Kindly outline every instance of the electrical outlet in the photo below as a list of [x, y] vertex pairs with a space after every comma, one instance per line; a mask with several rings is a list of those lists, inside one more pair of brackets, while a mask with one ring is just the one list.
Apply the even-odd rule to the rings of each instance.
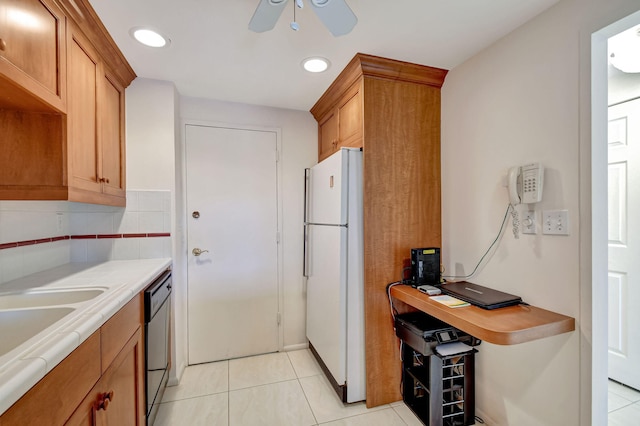
[[554, 235], [569, 235], [568, 210], [547, 210], [543, 212], [543, 234]]
[[522, 234], [537, 234], [536, 211], [534, 210], [531, 210], [524, 212], [523, 217], [521, 221], [521, 226]]
[[56, 224], [57, 232], [63, 232], [63, 214], [61, 213], [57, 213], [56, 216]]

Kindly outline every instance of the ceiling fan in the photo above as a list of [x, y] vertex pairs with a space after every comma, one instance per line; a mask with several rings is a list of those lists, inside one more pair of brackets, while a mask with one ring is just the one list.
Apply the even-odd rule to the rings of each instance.
[[[357, 22], [357, 18], [353, 12], [347, 4], [345, 0], [308, 0], [312, 8], [316, 14], [331, 33], [335, 36], [340, 36], [348, 33], [353, 29]], [[273, 29], [277, 21], [289, 0], [260, 0], [260, 1], [249, 24], [249, 29], [255, 32], [264, 32]], [[303, 0], [295, 0], [295, 7], [303, 8]], [[294, 14], [294, 20], [291, 24], [291, 28], [297, 30], [298, 26], [295, 20], [295, 12]]]

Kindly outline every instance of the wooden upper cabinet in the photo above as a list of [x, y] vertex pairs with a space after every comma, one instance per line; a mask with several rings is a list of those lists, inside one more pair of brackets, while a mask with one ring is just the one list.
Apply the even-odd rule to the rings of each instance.
[[135, 77], [135, 73], [111, 38], [87, 0], [28, 0], [0, 0], [0, 144], [5, 155], [0, 157], [0, 199], [27, 200], [66, 200], [89, 203], [122, 206], [126, 204], [125, 153], [125, 89]]
[[69, 32], [68, 57], [68, 95], [69, 99], [68, 116], [69, 178], [69, 185], [76, 189], [101, 192], [101, 185], [98, 174], [98, 126], [97, 111], [98, 87], [100, 72], [99, 55], [77, 29], [71, 28]]
[[69, 199], [73, 201], [81, 201], [117, 205], [125, 205], [125, 176], [124, 161], [125, 151], [124, 128], [124, 87], [110, 71], [92, 45], [77, 28], [71, 25], [69, 29], [68, 58], [68, 91], [69, 103], [68, 107], [69, 187]]
[[333, 107], [325, 111], [321, 117], [317, 117], [319, 124], [318, 130], [319, 134], [318, 157], [320, 161], [332, 154], [342, 147], [362, 147], [362, 136], [363, 132], [362, 119], [362, 98], [360, 88], [360, 84], [355, 83], [343, 94]]
[[60, 8], [51, 0], [0, 0], [0, 107], [40, 111], [64, 112], [65, 80], [65, 16]]
[[318, 122], [318, 156], [319, 160], [323, 159], [329, 156], [337, 150], [338, 136], [338, 115], [332, 110]]
[[342, 100], [338, 105], [337, 109], [338, 113], [339, 131], [338, 130], [339, 144], [342, 147], [363, 147], [363, 121], [362, 94], [360, 90], [360, 84], [356, 84], [346, 92]]
[[125, 157], [125, 101], [124, 88], [113, 74], [104, 68], [101, 76], [100, 89], [100, 102], [98, 106], [99, 128], [99, 135], [101, 143], [101, 170], [100, 174], [103, 186], [102, 190], [106, 195], [126, 198], [125, 182], [126, 178]]

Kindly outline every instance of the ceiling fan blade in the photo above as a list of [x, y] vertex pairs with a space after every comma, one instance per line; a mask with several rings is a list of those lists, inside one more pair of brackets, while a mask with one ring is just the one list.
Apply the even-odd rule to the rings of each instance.
[[249, 23], [249, 29], [255, 32], [264, 32], [273, 29], [277, 21], [285, 7], [288, 1], [289, 0], [261, 0], [254, 13], [254, 14]]
[[310, 0], [312, 8], [323, 23], [335, 37], [347, 34], [353, 29], [357, 22], [357, 18], [356, 16], [347, 4], [345, 0]]

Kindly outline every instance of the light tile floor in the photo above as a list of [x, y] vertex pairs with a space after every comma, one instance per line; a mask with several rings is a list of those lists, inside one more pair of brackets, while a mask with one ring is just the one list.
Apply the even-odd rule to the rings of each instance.
[[[217, 426], [277, 426], [296, 425], [371, 426], [418, 426], [423, 425], [402, 402], [369, 409], [362, 403], [342, 405], [308, 349], [290, 352], [276, 353], [186, 367], [180, 385], [167, 388], [155, 422], [156, 426], [196, 425]], [[640, 392], [610, 380], [608, 386], [608, 426], [621, 426], [640, 425]]]
[[623, 426], [640, 425], [640, 392], [609, 379], [608, 386], [608, 426]]
[[167, 388], [155, 422], [155, 426], [201, 425], [214, 426], [300, 426], [309, 425], [356, 426], [418, 426], [423, 425], [403, 402], [367, 409], [364, 403], [342, 404], [308, 349], [289, 352], [275, 353], [187, 367], [179, 385]]

